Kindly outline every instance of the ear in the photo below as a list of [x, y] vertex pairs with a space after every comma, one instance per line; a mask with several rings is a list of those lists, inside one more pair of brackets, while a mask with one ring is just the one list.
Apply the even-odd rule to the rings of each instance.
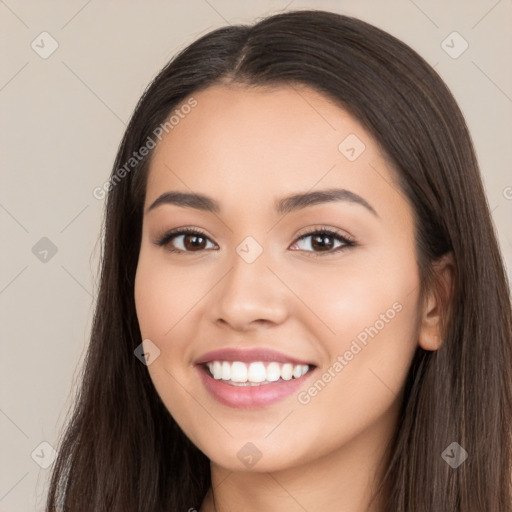
[[419, 331], [419, 345], [425, 350], [435, 351], [441, 347], [443, 341], [444, 325], [448, 317], [450, 310], [450, 305], [453, 294], [455, 275], [455, 265], [453, 255], [450, 251], [444, 255], [433, 264], [434, 277], [432, 285], [424, 302]]

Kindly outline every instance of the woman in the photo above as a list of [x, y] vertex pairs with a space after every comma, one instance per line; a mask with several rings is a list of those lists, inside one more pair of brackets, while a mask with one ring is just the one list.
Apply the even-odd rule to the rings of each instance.
[[383, 31], [356, 19], [322, 11], [298, 11], [271, 16], [251, 26], [235, 26], [214, 30], [186, 48], [161, 71], [140, 99], [122, 141], [110, 179], [98, 193], [108, 192], [100, 290], [82, 386], [54, 468], [46, 511], [309, 510], [389, 512], [452, 511], [511, 511], [511, 314], [507, 283], [470, 135], [455, 100], [435, 71], [409, 47]]

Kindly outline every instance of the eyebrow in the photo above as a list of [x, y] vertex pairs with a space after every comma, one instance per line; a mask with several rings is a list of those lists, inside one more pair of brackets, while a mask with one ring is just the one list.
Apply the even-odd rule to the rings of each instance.
[[[324, 190], [295, 194], [279, 199], [274, 202], [274, 209], [277, 214], [282, 215], [298, 210], [324, 203], [343, 201], [360, 205], [364, 207], [374, 215], [379, 217], [375, 209], [363, 198], [357, 194], [346, 189], [335, 188]], [[182, 207], [200, 210], [217, 214], [221, 212], [221, 207], [219, 202], [212, 198], [202, 194], [196, 193], [188, 193], [176, 191], [162, 193], [146, 210], [147, 213], [164, 204], [171, 204]]]

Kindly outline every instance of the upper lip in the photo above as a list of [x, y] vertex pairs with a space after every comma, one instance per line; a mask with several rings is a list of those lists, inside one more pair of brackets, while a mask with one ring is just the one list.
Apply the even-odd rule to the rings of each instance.
[[199, 357], [195, 362], [195, 364], [202, 364], [213, 361], [238, 361], [247, 363], [256, 361], [269, 362], [292, 363], [296, 365], [302, 364], [315, 366], [310, 362], [294, 357], [285, 354], [274, 350], [260, 348], [250, 349], [244, 349], [226, 348], [208, 352]]

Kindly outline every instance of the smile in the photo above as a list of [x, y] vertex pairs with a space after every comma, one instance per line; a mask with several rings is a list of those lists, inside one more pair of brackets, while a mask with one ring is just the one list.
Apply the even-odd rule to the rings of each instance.
[[293, 379], [297, 379], [308, 373], [310, 366], [306, 364], [299, 364], [272, 362], [255, 361], [250, 363], [238, 361], [221, 361], [218, 360], [205, 363], [210, 375], [216, 380], [220, 380], [230, 385], [237, 386], [258, 386], [280, 381], [288, 381]]

